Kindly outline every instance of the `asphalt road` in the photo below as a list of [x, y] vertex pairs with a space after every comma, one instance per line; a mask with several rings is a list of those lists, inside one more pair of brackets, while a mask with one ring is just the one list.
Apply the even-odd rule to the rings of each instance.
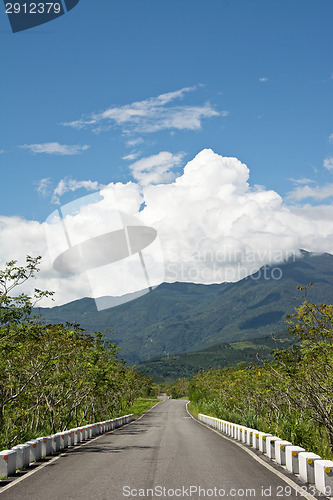
[[103, 435], [79, 448], [73, 448], [54, 461], [36, 469], [34, 473], [4, 491], [0, 489], [0, 500], [91, 500], [95, 499], [118, 500], [141, 498], [158, 499], [189, 498], [193, 500], [213, 498], [241, 498], [300, 499], [301, 495], [276, 474], [268, 469], [239, 446], [189, 417], [183, 400], [167, 400], [159, 404], [140, 419], [124, 427]]

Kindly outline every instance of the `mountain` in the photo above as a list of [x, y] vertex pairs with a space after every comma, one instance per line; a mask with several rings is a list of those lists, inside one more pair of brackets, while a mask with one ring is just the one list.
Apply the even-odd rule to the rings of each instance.
[[265, 360], [273, 360], [272, 352], [276, 349], [286, 349], [295, 344], [295, 340], [292, 336], [286, 334], [279, 334], [230, 343], [216, 344], [204, 350], [155, 358], [142, 362], [137, 365], [137, 369], [141, 372], [154, 379], [156, 383], [167, 382], [174, 382], [179, 378], [191, 378], [201, 370], [222, 368], [230, 365], [234, 366], [241, 362], [261, 364]]
[[[314, 287], [308, 294], [308, 300], [320, 303], [332, 303], [333, 295], [333, 255], [327, 253], [319, 255], [302, 251], [301, 257], [272, 267], [267, 266], [238, 282], [208, 285], [185, 283], [162, 284], [155, 290], [135, 300], [116, 307], [98, 312], [93, 299], [86, 298], [53, 308], [37, 308], [34, 313], [40, 313], [49, 323], [64, 322], [76, 322], [89, 331], [99, 331], [114, 330], [107, 335], [121, 348], [121, 355], [128, 363], [133, 364], [163, 355], [199, 351], [217, 344], [261, 337], [286, 330], [285, 315], [292, 312], [302, 299], [301, 292], [297, 290], [297, 285], [304, 286], [312, 282]], [[295, 295], [299, 300], [292, 300]]]

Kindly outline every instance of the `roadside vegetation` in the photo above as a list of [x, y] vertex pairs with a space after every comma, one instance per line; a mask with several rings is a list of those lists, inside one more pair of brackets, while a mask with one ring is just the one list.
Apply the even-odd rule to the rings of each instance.
[[[273, 362], [263, 361], [261, 365], [241, 363], [233, 367], [200, 372], [188, 382], [188, 396], [191, 401], [189, 409], [196, 417], [199, 412], [271, 433], [318, 454], [324, 459], [333, 459], [333, 305], [308, 303], [306, 296], [306, 288], [298, 287], [305, 292], [304, 301], [287, 320], [289, 332], [295, 340], [295, 344], [287, 350], [275, 350]], [[169, 388], [169, 393], [176, 395], [186, 384], [183, 378]]]
[[10, 261], [0, 275], [0, 449], [10, 448], [19, 443], [40, 435], [45, 435], [89, 423], [117, 417], [124, 414], [134, 412], [137, 416], [154, 404], [155, 391], [152, 386], [152, 381], [118, 358], [119, 349], [101, 333], [88, 334], [76, 324], [60, 324], [46, 325], [37, 317], [31, 317], [32, 308], [39, 299], [53, 294], [36, 289], [32, 298], [24, 294], [13, 296], [18, 287], [35, 276], [39, 269], [40, 257], [36, 258], [27, 257], [26, 266], [18, 267], [16, 261]]

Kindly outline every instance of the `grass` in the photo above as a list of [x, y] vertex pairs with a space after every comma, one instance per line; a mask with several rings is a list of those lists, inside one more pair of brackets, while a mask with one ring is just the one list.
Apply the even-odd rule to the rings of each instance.
[[190, 403], [188, 405], [188, 409], [191, 414], [196, 418], [198, 418], [199, 410], [196, 404], [192, 401], [190, 401]]
[[192, 401], [188, 404], [188, 409], [192, 415], [198, 418], [198, 413], [202, 413], [208, 415], [237, 424], [256, 429], [259, 431], [268, 432], [281, 438], [289, 441], [296, 445], [304, 447], [306, 451], [310, 451], [315, 453], [327, 460], [333, 460], [333, 457], [325, 429], [317, 425], [312, 419], [303, 420], [287, 417], [281, 419], [278, 426], [276, 422], [269, 425], [260, 417], [248, 412], [241, 413], [230, 410], [223, 410], [223, 407], [218, 408], [214, 402], [206, 402], [200, 406], [196, 403]]
[[127, 409], [129, 410], [127, 410], [129, 414], [133, 413], [135, 418], [137, 418], [147, 411], [159, 401], [158, 399], [137, 399], [132, 406]]

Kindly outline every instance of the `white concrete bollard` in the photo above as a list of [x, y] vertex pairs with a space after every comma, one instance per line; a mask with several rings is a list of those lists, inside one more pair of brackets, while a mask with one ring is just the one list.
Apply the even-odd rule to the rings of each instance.
[[41, 453], [42, 451], [42, 445], [40, 441], [35, 440], [31, 440], [27, 442], [30, 448], [30, 463], [32, 462], [36, 462], [40, 460], [42, 455]]
[[315, 472], [315, 486], [318, 491], [328, 497], [331, 497], [333, 494], [333, 461], [327, 460], [315, 460], [314, 464]]
[[305, 449], [301, 447], [297, 446], [287, 446], [286, 449], [286, 469], [290, 472], [297, 474], [299, 473], [299, 452], [305, 452]]
[[271, 459], [275, 459], [275, 442], [277, 441], [281, 441], [281, 438], [280, 438], [276, 436], [268, 436], [266, 440], [266, 455]]
[[51, 436], [47, 436], [47, 437], [36, 438], [38, 439], [36, 440], [41, 442], [41, 457], [45, 457], [51, 455], [52, 453], [52, 440]]
[[299, 474], [299, 459], [298, 455], [301, 451], [305, 451], [305, 449], [300, 446], [286, 446], [286, 469], [294, 474]]
[[248, 443], [247, 442], [247, 437], [249, 436], [247, 436], [249, 429], [247, 427], [243, 427], [241, 435], [241, 442], [244, 444]]
[[61, 433], [59, 432], [55, 434], [59, 439], [59, 449], [60, 451], [64, 449], [64, 435]]
[[12, 449], [16, 451], [16, 470], [20, 470], [24, 469], [29, 466], [30, 460], [30, 446], [26, 443], [24, 444], [20, 444], [13, 447]]
[[8, 477], [13, 475], [16, 471], [16, 460], [17, 454], [16, 450], [10, 449], [12, 450], [4, 450], [0, 452], [0, 477]]
[[301, 479], [307, 483], [311, 484], [315, 484], [314, 467], [315, 460], [321, 460], [322, 458], [314, 453], [308, 452], [299, 452], [299, 475]]
[[253, 444], [252, 442], [253, 448], [260, 450], [259, 449], [259, 440], [260, 432], [256, 430], [255, 429], [252, 436], [253, 438]]
[[62, 448], [63, 449], [68, 448], [68, 431], [64, 431], [60, 433], [60, 440]]
[[253, 437], [255, 432], [258, 432], [254, 429], [249, 428], [247, 434], [247, 440], [246, 444], [249, 446], [253, 446]]
[[259, 432], [259, 449], [262, 453], [266, 453], [266, 440], [267, 438], [272, 436], [273, 435], [269, 433]]
[[281, 465], [285, 465], [286, 463], [286, 446], [292, 446], [292, 443], [286, 440], [280, 440], [275, 442], [275, 461]]
[[72, 436], [72, 442], [74, 446], [78, 444], [80, 441], [80, 433], [78, 428], [75, 428], [70, 430], [75, 434], [73, 435]]
[[85, 432], [84, 427], [79, 427], [78, 430], [79, 441], [82, 442], [85, 440]]
[[67, 431], [68, 433], [68, 446], [74, 446], [75, 442], [74, 433], [74, 429], [71, 429]]
[[242, 439], [243, 426], [239, 425], [238, 424], [237, 433], [236, 439], [239, 441], [243, 440]]
[[233, 438], [236, 440], [238, 440], [239, 432], [239, 426], [240, 425], [236, 424], [234, 426], [234, 431]]
[[52, 454], [55, 454], [60, 451], [60, 436], [57, 434], [53, 434], [52, 436], [51, 434], [52, 444]]

